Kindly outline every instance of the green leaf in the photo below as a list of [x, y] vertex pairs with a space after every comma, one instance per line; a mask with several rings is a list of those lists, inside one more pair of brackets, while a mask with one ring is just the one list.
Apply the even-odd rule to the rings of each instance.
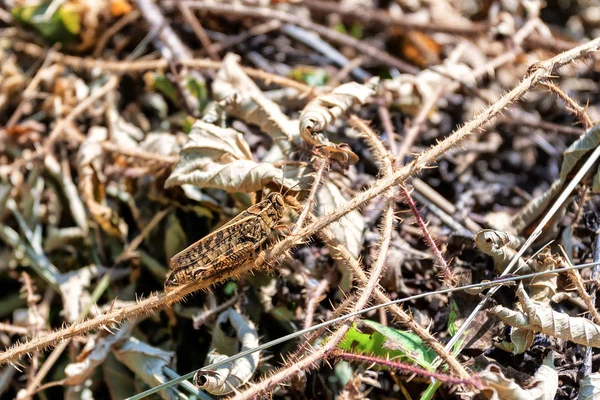
[[350, 31], [351, 36], [357, 39], [357, 40], [361, 40], [363, 37], [363, 32], [364, 30], [362, 25], [355, 23], [351, 25], [351, 33]]
[[326, 70], [322, 68], [317, 68], [306, 66], [300, 66], [293, 69], [289, 74], [290, 77], [295, 80], [306, 83], [307, 85], [317, 87], [324, 86], [330, 78]]
[[450, 310], [448, 322], [448, 331], [452, 337], [453, 336], [455, 335], [458, 329], [456, 325], [456, 321], [458, 318], [460, 314], [458, 308], [458, 306], [454, 300], [450, 300]]
[[190, 76], [187, 82], [187, 87], [190, 91], [199, 101], [199, 111], [203, 110], [208, 103], [208, 95], [205, 82], [197, 80]]
[[150, 85], [149, 86], [153, 89], [158, 91], [168, 98], [171, 102], [175, 104], [179, 104], [178, 99], [177, 93], [175, 87], [171, 83], [165, 76], [164, 74], [151, 72], [145, 75], [145, 78]]
[[354, 327], [350, 329], [340, 344], [339, 348], [357, 353], [375, 355], [383, 358], [398, 359], [402, 361], [411, 361], [429, 370], [433, 368], [432, 363], [436, 356], [435, 352], [425, 344], [418, 336], [413, 333], [399, 330], [384, 326], [374, 321], [366, 320], [361, 320], [360, 323], [374, 331], [373, 333], [363, 333]]
[[74, 42], [81, 30], [81, 14], [76, 10], [66, 5], [60, 6], [52, 15], [44, 16], [51, 2], [45, 2], [37, 5], [21, 6], [16, 6], [11, 9], [12, 16], [20, 23], [36, 30], [47, 40], [51, 42], [69, 43]]

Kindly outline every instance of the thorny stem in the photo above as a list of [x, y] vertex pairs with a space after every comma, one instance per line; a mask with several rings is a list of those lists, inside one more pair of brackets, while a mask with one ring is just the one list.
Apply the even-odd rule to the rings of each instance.
[[327, 159], [319, 159], [320, 164], [316, 172], [310, 192], [306, 200], [303, 208], [301, 213], [296, 222], [294, 229], [292, 230], [292, 234], [296, 234], [300, 228], [304, 225], [304, 221], [311, 210], [315, 201], [317, 191], [320, 186], [323, 176], [324, 172], [327, 168], [329, 163]]
[[456, 279], [455, 275], [446, 262], [442, 254], [430, 233], [410, 193], [403, 185], [400, 185], [400, 189], [404, 202], [408, 205], [416, 220], [419, 227], [423, 234], [424, 240], [433, 254], [435, 261], [435, 265], [439, 273], [443, 280], [443, 283], [449, 287], [453, 287], [456, 286]]
[[[275, 259], [300, 242], [357, 208], [376, 197], [394, 185], [400, 184], [440, 157], [447, 151], [471, 135], [475, 129], [480, 129], [506, 107], [543, 79], [549, 77], [559, 68], [600, 48], [600, 37], [580, 46], [562, 53], [548, 60], [534, 64], [522, 82], [481, 113], [440, 143], [422, 154], [390, 176], [378, 180], [367, 190], [356, 196], [345, 205], [321, 217], [299, 231], [297, 235], [284, 239], [264, 254], [265, 261]], [[155, 293], [145, 300], [141, 300], [134, 305], [117, 310], [113, 310], [83, 322], [74, 324], [66, 328], [22, 344], [18, 344], [0, 354], [0, 364], [12, 362], [34, 350], [48, 347], [62, 340], [81, 335], [97, 328], [145, 313], [150, 313], [162, 307], [182, 300], [186, 295], [198, 290], [204, 289], [217, 282], [203, 281], [165, 293]], [[239, 268], [235, 273], [240, 274], [254, 268], [251, 263]], [[222, 279], [226, 279], [230, 276], [223, 276]]]
[[335, 351], [333, 355], [334, 357], [356, 362], [366, 363], [370, 365], [377, 364], [394, 370], [417, 375], [424, 377], [436, 379], [447, 384], [458, 385], [464, 385], [477, 388], [482, 388], [481, 382], [471, 377], [463, 379], [458, 379], [446, 374], [432, 372], [416, 366], [405, 363], [384, 359], [374, 356], [370, 356], [340, 351]]
[[557, 85], [550, 81], [545, 81], [540, 83], [548, 88], [552, 92], [567, 103], [567, 109], [571, 110], [576, 117], [580, 120], [586, 130], [590, 128], [594, 125], [593, 121], [591, 120], [584, 107], [582, 107], [566, 93]]
[[[264, 379], [243, 392], [230, 399], [232, 400], [252, 399], [269, 390], [277, 385], [290, 379], [299, 371], [304, 371], [313, 367], [322, 359], [328, 357], [331, 351], [336, 348], [338, 344], [344, 337], [350, 327], [351, 319], [341, 326], [329, 337], [327, 342], [323, 346], [312, 353], [303, 357], [299, 360], [292, 356], [286, 365], [280, 371], [269, 377]], [[389, 199], [384, 212], [384, 218], [382, 224], [382, 235], [377, 259], [371, 269], [369, 279], [362, 292], [353, 306], [351, 312], [359, 310], [365, 307], [373, 291], [378, 285], [379, 278], [384, 269], [387, 252], [389, 247], [394, 226], [394, 213], [391, 201]]]
[[[415, 323], [411, 316], [407, 314], [399, 307], [396, 306], [391, 309], [398, 320], [408, 328], [414, 332], [434, 349], [440, 358], [444, 359], [459, 376], [467, 378], [468, 374], [461, 364], [427, 331]], [[375, 158], [381, 162], [385, 175], [388, 176], [394, 171], [392, 156], [383, 144], [379, 138], [373, 131], [366, 122], [353, 115], [350, 117], [349, 121], [354, 127], [362, 132], [371, 148]], [[439, 266], [445, 275], [452, 276], [444, 259], [428, 231], [413, 201], [403, 185], [399, 185], [407, 200], [405, 201], [412, 203], [411, 209], [416, 218], [420, 223], [421, 228], [428, 244], [432, 250]], [[335, 237], [327, 228], [320, 232], [326, 237], [325, 242], [331, 244], [334, 238], [336, 244], [332, 246], [346, 261], [348, 265], [352, 267], [353, 272], [358, 278], [361, 285], [366, 285], [367, 279], [360, 267], [360, 265], [349, 252]], [[374, 289], [375, 299], [381, 303], [389, 302], [389, 298], [380, 287]]]
[[[469, 376], [469, 374], [456, 358], [446, 351], [441, 343], [434, 338], [428, 330], [415, 323], [412, 317], [407, 313], [398, 305], [390, 305], [388, 308], [389, 312], [394, 315], [395, 320], [417, 335], [439, 355], [459, 377], [464, 378]], [[354, 277], [363, 285], [367, 283], [368, 278], [359, 262], [349, 251], [346, 246], [340, 242], [329, 228], [324, 228], [319, 234], [325, 243], [341, 258], [346, 262], [346, 266], [350, 267]], [[376, 287], [373, 292], [373, 298], [380, 304], [389, 303], [391, 300], [380, 287]]]

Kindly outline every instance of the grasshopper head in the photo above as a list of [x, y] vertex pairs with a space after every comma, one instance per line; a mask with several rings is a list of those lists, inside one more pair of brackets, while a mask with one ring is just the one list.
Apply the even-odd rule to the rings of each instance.
[[275, 193], [270, 193], [267, 197], [270, 201], [279, 219], [280, 218], [284, 215], [283, 214], [285, 208], [285, 204], [284, 197], [279, 193], [273, 192]]
[[179, 282], [177, 271], [173, 271], [168, 275], [166, 280], [164, 284], [165, 290], [171, 289], [176, 287], [182, 284], [184, 282]]

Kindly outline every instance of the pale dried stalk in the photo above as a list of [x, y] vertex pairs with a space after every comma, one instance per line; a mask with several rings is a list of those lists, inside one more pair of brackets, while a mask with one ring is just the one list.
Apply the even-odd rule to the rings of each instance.
[[[53, 52], [51, 60], [56, 63], [61, 63], [76, 69], [100, 69], [108, 72], [123, 73], [142, 72], [152, 70], [164, 70], [168, 68], [168, 61], [164, 59], [152, 60], [122, 61], [113, 61], [99, 60], [92, 58], [85, 58], [67, 55], [57, 52]], [[268, 84], [275, 84], [279, 86], [295, 88], [303, 95], [310, 97], [316, 95], [319, 91], [314, 88], [300, 82], [291, 79], [248, 67], [241, 67], [245, 72], [253, 78], [261, 80]], [[199, 69], [220, 69], [222, 66], [222, 62], [208, 59], [187, 59], [181, 61], [181, 65]], [[30, 55], [39, 57], [45, 54], [45, 50], [32, 43], [15, 42], [14, 47], [16, 51], [23, 51]]]

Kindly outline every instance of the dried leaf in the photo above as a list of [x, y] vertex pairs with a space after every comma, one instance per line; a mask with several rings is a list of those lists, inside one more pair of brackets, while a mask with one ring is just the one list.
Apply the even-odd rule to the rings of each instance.
[[336, 88], [330, 93], [319, 96], [307, 104], [301, 113], [300, 118], [300, 134], [305, 141], [314, 145], [320, 144], [325, 146], [330, 142], [321, 135], [316, 135], [325, 129], [355, 104], [364, 104], [369, 97], [375, 94], [376, 89], [379, 82], [378, 78], [372, 78], [365, 85], [354, 82], [341, 85]]
[[97, 367], [103, 363], [106, 358], [111, 352], [114, 346], [119, 346], [130, 337], [136, 323], [135, 319], [134, 321], [125, 321], [115, 334], [109, 334], [105, 331], [101, 331], [96, 335], [90, 338], [82, 350], [77, 362], [68, 364], [65, 368], [65, 385], [78, 385], [84, 382], [88, 377], [94, 373]]
[[578, 396], [577, 400], [595, 400], [600, 398], [600, 373], [596, 372], [586, 376], [580, 381], [580, 387]]
[[276, 144], [284, 150], [289, 150], [291, 142], [299, 136], [299, 128], [298, 121], [292, 121], [284, 114], [276, 103], [267, 98], [254, 82], [246, 74], [239, 65], [240, 56], [230, 53], [225, 56], [222, 66], [212, 86], [215, 97], [229, 114], [248, 123], [259, 126], [261, 130], [271, 136]]
[[[517, 253], [514, 249], [518, 247], [520, 243], [519, 239], [507, 233], [488, 229], [480, 231], [475, 238], [476, 246], [484, 253], [492, 257], [494, 261], [495, 269], [499, 273], [503, 272], [513, 259]], [[531, 272], [530, 266], [520, 257], [514, 273], [526, 274]]]
[[[252, 322], [231, 308], [218, 315], [211, 345], [211, 350], [206, 358], [209, 365], [220, 361], [236, 353], [257, 347], [259, 343], [258, 334]], [[249, 381], [256, 370], [259, 360], [259, 351], [210, 370], [199, 370], [194, 377], [194, 383], [201, 388], [212, 394], [221, 395], [227, 394]], [[229, 325], [233, 327], [236, 337], [229, 337], [223, 330], [223, 325]]]
[[[114, 349], [113, 353], [118, 360], [124, 364], [138, 377], [151, 387], [156, 386], [169, 380], [163, 373], [163, 367], [168, 367], [172, 363], [174, 354], [149, 345], [130, 336], [127, 341], [118, 349]], [[169, 388], [160, 392], [160, 396], [165, 399], [178, 398], [173, 390]]]
[[[359, 257], [363, 241], [363, 232], [365, 228], [365, 222], [364, 217], [359, 210], [354, 210], [330, 225], [330, 229], [334, 232], [335, 236], [345, 245], [354, 257]], [[348, 202], [336, 184], [328, 180], [323, 183], [317, 194], [317, 201], [316, 214], [320, 216], [343, 206]]]
[[[549, 304], [557, 292], [557, 284], [558, 274], [554, 273], [549, 273], [534, 277], [529, 284], [531, 299], [538, 302]], [[530, 264], [533, 266], [534, 272], [542, 272], [555, 270], [561, 266], [562, 260], [560, 256], [555, 256], [551, 254], [550, 250], [547, 248], [536, 256], [534, 262]]]
[[576, 317], [571, 317], [563, 313], [557, 312], [548, 306], [539, 304], [531, 300], [521, 284], [517, 290], [517, 293], [523, 312], [517, 311], [501, 306], [497, 306], [489, 310], [505, 323], [511, 326], [543, 333], [557, 338], [571, 341], [577, 344], [594, 347], [600, 347], [600, 326], [595, 324], [586, 318]]
[[81, 145], [77, 154], [77, 164], [79, 172], [79, 187], [83, 198], [93, 219], [108, 233], [114, 236], [121, 237], [125, 237], [128, 229], [127, 224], [118, 217], [117, 213], [104, 204], [105, 200], [103, 178], [101, 174], [103, 161], [102, 160], [103, 150], [100, 143], [106, 140], [108, 135], [107, 129], [103, 127], [93, 127], [89, 129], [87, 138]]
[[492, 399], [513, 400], [553, 400], [558, 388], [558, 375], [554, 367], [553, 360], [554, 355], [552, 350], [545, 359], [542, 366], [538, 370], [534, 376], [536, 381], [532, 388], [525, 389], [521, 388], [514, 380], [506, 378], [498, 366], [491, 364], [484, 371], [480, 372], [479, 376], [483, 383], [495, 392]]
[[197, 120], [190, 133], [188, 142], [184, 145], [180, 153], [180, 159], [164, 186], [171, 187], [176, 185], [191, 184], [201, 188], [206, 187], [219, 188], [231, 192], [256, 192], [271, 183], [288, 188], [297, 184], [299, 179], [303, 174], [305, 168], [285, 168], [285, 181], [282, 181], [283, 175], [282, 170], [269, 163], [261, 163], [253, 161], [249, 147], [240, 133], [232, 129], [225, 129]]

